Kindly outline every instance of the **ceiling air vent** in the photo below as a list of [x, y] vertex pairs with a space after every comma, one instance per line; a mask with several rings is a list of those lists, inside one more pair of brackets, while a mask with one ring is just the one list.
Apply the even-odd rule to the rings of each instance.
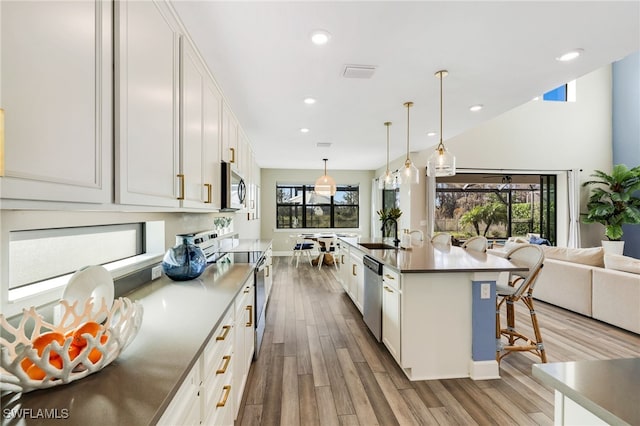
[[319, 142], [315, 145], [319, 148], [330, 148], [332, 144], [333, 143], [327, 142]]
[[348, 78], [353, 78], [368, 79], [372, 77], [375, 71], [376, 67], [371, 65], [345, 65], [343, 72], [343, 77]]

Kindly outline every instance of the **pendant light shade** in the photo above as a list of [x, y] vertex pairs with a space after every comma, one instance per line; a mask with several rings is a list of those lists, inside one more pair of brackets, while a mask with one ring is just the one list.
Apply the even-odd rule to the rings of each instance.
[[390, 141], [389, 128], [392, 123], [390, 122], [385, 122], [387, 136], [386, 143], [387, 143], [386, 148], [386, 171], [384, 175], [378, 180], [378, 188], [381, 189], [393, 189], [397, 188], [396, 181], [389, 169], [389, 151]]
[[335, 181], [331, 176], [327, 175], [327, 169], [326, 164], [329, 159], [323, 159], [324, 163], [324, 175], [320, 177], [316, 180], [314, 190], [317, 194], [325, 196], [334, 196], [336, 192], [336, 185]]
[[405, 102], [404, 105], [407, 109], [407, 150], [405, 163], [401, 173], [402, 173], [402, 182], [409, 184], [419, 184], [419, 172], [413, 163], [410, 158], [410, 136], [409, 134], [410, 122], [409, 118], [410, 114], [409, 112], [411, 107], [413, 106], [413, 102]]
[[443, 176], [452, 176], [456, 174], [455, 156], [447, 151], [443, 143], [443, 79], [448, 75], [448, 71], [442, 70], [435, 73], [436, 78], [440, 78], [440, 141], [434, 152], [429, 156], [427, 163], [427, 175], [436, 177]]

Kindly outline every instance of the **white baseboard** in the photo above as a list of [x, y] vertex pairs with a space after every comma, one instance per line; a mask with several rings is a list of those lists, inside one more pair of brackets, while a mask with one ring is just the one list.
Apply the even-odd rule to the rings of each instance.
[[500, 378], [499, 371], [499, 365], [496, 360], [478, 361], [473, 361], [473, 359], [470, 363], [470, 378], [474, 380], [483, 380], [496, 379]]

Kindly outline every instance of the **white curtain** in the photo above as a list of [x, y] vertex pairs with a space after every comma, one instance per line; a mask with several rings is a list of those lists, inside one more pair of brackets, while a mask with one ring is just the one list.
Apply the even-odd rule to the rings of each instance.
[[425, 239], [429, 241], [434, 232], [435, 222], [435, 215], [436, 183], [436, 178], [432, 176], [426, 176], [426, 215], [427, 221]]
[[581, 244], [580, 231], [580, 190], [581, 186], [580, 177], [580, 169], [575, 169], [573, 170], [569, 170], [567, 175], [568, 181], [569, 220], [569, 232], [568, 236], [567, 247], [572, 248], [580, 248]]
[[371, 185], [371, 231], [370, 233], [372, 238], [378, 238], [382, 237], [381, 231], [380, 229], [381, 225], [378, 216], [377, 211], [382, 208], [382, 191], [378, 187], [378, 178], [373, 178]]

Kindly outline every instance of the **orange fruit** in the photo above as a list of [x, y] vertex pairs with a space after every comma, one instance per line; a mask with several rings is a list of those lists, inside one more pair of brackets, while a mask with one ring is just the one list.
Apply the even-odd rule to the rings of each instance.
[[[39, 356], [42, 356], [44, 349], [54, 341], [58, 342], [60, 346], [64, 345], [65, 338], [61, 333], [55, 332], [47, 332], [37, 337], [33, 342], [33, 347], [37, 352]], [[58, 353], [52, 351], [50, 354], [50, 359], [57, 357], [60, 357]]]
[[[43, 370], [35, 364], [31, 364], [26, 371], [27, 375], [32, 379], [37, 380], [41, 380], [45, 378], [46, 374], [44, 370]], [[63, 366], [63, 360], [58, 356], [49, 360], [49, 363], [59, 370], [61, 370]]]
[[98, 333], [103, 327], [99, 324], [93, 321], [89, 321], [79, 326], [75, 331], [73, 335], [73, 345], [83, 347], [87, 345], [87, 340], [81, 335], [87, 333], [95, 337]]
[[46, 375], [46, 373], [41, 368], [34, 364], [28, 368], [26, 372], [28, 376], [32, 379], [37, 380], [43, 380]]
[[30, 358], [26, 357], [21, 361], [21, 365], [22, 369], [26, 372], [29, 368], [30, 366], [34, 364], [32, 360]]
[[68, 350], [69, 358], [70, 360], [74, 360], [80, 353], [81, 352], [81, 348], [77, 346], [73, 345], [70, 345]]
[[89, 352], [88, 358], [93, 364], [97, 363], [101, 358], [102, 357], [102, 353], [96, 348], [93, 348], [90, 353]]

